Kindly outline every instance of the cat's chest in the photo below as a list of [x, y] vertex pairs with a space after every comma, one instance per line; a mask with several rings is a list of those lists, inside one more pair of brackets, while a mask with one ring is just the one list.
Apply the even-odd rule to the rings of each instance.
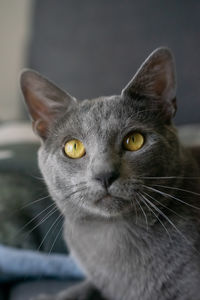
[[115, 296], [115, 300], [130, 299], [130, 297], [144, 297], [141, 299], [146, 299], [144, 293], [144, 285], [149, 292], [152, 288], [149, 278], [152, 273], [157, 273], [160, 267], [156, 267], [155, 258], [152, 257], [149, 247], [145, 240], [136, 236], [133, 232], [129, 233], [127, 228], [123, 226], [105, 226], [94, 222], [93, 226], [87, 224], [86, 226], [74, 227], [73, 230], [66, 230], [67, 241], [70, 246], [72, 251], [88, 274], [99, 288], [105, 291], [105, 293], [111, 300], [113, 295], [116, 295], [116, 290], [120, 291], [119, 299]]
[[[130, 300], [134, 299], [151, 300], [149, 299], [160, 300], [173, 299], [184, 287], [182, 277], [190, 281], [191, 273], [187, 273], [187, 268], [192, 265], [192, 281], [198, 283], [196, 287], [198, 289], [200, 278], [199, 266], [200, 264], [198, 259], [198, 265], [191, 247], [184, 246], [185, 241], [180, 239], [180, 235], [173, 237], [174, 241], [172, 245], [168, 236], [163, 234], [159, 235], [159, 239], [155, 240], [155, 236], [150, 237], [146, 231], [134, 232], [133, 228], [130, 228], [130, 224], [113, 224], [103, 224], [96, 222], [76, 225], [65, 223], [65, 236], [68, 244], [74, 254], [92, 281], [106, 296], [110, 300]], [[191, 299], [193, 298], [180, 294], [177, 299]], [[175, 247], [173, 244], [178, 238], [179, 242]], [[178, 282], [177, 274], [182, 274]], [[169, 285], [170, 287], [170, 297], [169, 294]], [[176, 279], [176, 285], [173, 284]]]

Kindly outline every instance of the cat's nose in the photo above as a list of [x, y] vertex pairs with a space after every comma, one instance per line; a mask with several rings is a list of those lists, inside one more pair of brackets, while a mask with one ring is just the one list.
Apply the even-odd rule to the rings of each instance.
[[95, 176], [95, 179], [101, 183], [105, 188], [108, 188], [119, 176], [119, 172], [117, 171], [111, 171], [109, 172], [104, 172], [100, 173]]

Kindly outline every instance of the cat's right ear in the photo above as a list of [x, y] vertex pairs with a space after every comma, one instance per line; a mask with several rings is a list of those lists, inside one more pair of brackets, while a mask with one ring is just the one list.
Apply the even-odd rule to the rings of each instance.
[[76, 99], [64, 91], [59, 88], [47, 79], [38, 73], [34, 71], [30, 70], [24, 70], [21, 75], [20, 82], [26, 105], [27, 105], [30, 116], [32, 120], [33, 128], [34, 132], [42, 138], [43, 140], [46, 139], [48, 133], [48, 129], [50, 125], [56, 118], [58, 116], [68, 109], [76, 104]]

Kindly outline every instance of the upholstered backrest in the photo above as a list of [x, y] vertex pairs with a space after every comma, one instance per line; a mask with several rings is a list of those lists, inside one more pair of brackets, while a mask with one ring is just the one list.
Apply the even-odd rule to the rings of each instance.
[[199, 16], [200, 2], [195, 0], [171, 1], [160, 1], [152, 0], [148, 1], [142, 0], [108, 0], [95, 1], [91, 0], [78, 1], [68, 0], [53, 1], [45, 0], [35, 0], [35, 12], [33, 22], [33, 31], [28, 64], [32, 68], [36, 69], [52, 79], [78, 97], [82, 98], [119, 93], [121, 89], [130, 79], [134, 74], [136, 70], [149, 53], [157, 47], [163, 45], [170, 47], [175, 55], [177, 64], [178, 82], [178, 96], [179, 108], [176, 119], [178, 124], [195, 123], [200, 122], [200, 86], [199, 82], [200, 74], [199, 68], [200, 64], [200, 58], [198, 49], [200, 49], [200, 20]]

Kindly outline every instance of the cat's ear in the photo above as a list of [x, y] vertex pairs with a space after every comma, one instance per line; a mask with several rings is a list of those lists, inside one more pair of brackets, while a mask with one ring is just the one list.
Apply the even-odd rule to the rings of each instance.
[[128, 84], [122, 91], [122, 96], [127, 96], [133, 99], [144, 97], [153, 102], [154, 104], [158, 103], [160, 108], [162, 108], [164, 114], [165, 114], [166, 118], [171, 119], [175, 115], [176, 109], [176, 76], [174, 59], [171, 51], [167, 48], [162, 47], [157, 49], [146, 59], [137, 72], [133, 78]]
[[67, 93], [56, 86], [51, 82], [47, 79], [38, 73], [34, 71], [30, 70], [26, 70], [22, 72], [20, 80], [21, 87], [30, 116], [32, 120], [33, 128], [34, 132], [38, 135], [43, 139], [47, 138], [48, 129], [51, 123], [55, 120], [57, 116], [68, 110], [71, 106], [75, 105], [76, 99], [71, 96]]

